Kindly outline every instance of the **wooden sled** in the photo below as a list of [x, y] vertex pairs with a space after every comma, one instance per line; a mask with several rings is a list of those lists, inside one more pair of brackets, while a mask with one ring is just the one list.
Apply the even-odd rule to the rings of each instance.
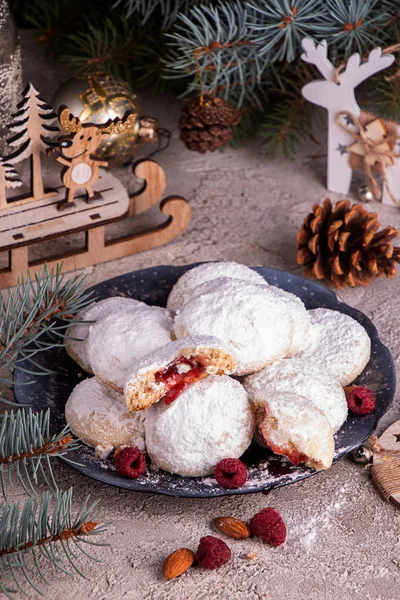
[[[169, 196], [161, 201], [159, 207], [161, 211], [167, 218], [163, 223], [138, 234], [127, 235], [109, 240], [104, 239], [107, 224], [144, 212], [161, 200], [166, 188], [166, 178], [163, 169], [154, 161], [144, 160], [137, 163], [133, 173], [144, 181], [144, 189], [136, 195], [130, 196], [120, 181], [107, 171], [103, 171], [94, 188], [95, 198], [88, 204], [85, 195], [77, 196], [75, 205], [61, 212], [57, 208], [59, 201], [65, 194], [65, 187], [57, 188], [58, 196], [45, 198], [34, 203], [9, 202], [6, 208], [0, 212], [0, 252], [8, 252], [8, 265], [0, 270], [0, 288], [15, 285], [19, 277], [29, 269], [32, 276], [38, 273], [46, 262], [50, 269], [62, 260], [64, 271], [78, 270], [91, 265], [98, 264], [163, 245], [172, 240], [185, 230], [190, 220], [191, 210], [186, 200], [179, 196]], [[44, 261], [29, 259], [29, 249], [32, 244], [67, 235], [78, 231], [85, 231], [85, 244], [83, 249], [53, 255]]]

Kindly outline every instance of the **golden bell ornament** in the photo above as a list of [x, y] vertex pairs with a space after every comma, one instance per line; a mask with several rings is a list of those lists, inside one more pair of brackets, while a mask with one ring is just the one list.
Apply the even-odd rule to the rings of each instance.
[[82, 123], [89, 122], [99, 124], [103, 124], [116, 117], [123, 118], [128, 111], [137, 117], [132, 127], [127, 131], [109, 136], [102, 141], [96, 153], [96, 158], [109, 161], [115, 164], [119, 165], [132, 161], [137, 145], [141, 142], [156, 142], [158, 138], [158, 123], [157, 119], [146, 117], [141, 118], [139, 105], [137, 97], [128, 83], [123, 80], [106, 73], [88, 73], [67, 80], [57, 91], [52, 100], [52, 106], [57, 112], [61, 105], [66, 105], [74, 116], [77, 116]]

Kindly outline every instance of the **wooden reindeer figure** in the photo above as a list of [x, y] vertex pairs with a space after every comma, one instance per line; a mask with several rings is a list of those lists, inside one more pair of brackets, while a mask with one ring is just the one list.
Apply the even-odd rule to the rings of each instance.
[[70, 132], [70, 135], [61, 136], [58, 141], [60, 153], [53, 148], [47, 152], [65, 167], [60, 175], [67, 191], [66, 197], [59, 205], [59, 210], [74, 205], [74, 198], [78, 189], [85, 189], [89, 200], [94, 197], [93, 185], [99, 177], [100, 173], [99, 168], [108, 166], [108, 162], [97, 159], [93, 156], [100, 144], [104, 135], [112, 135], [133, 127], [133, 122], [136, 117], [132, 114], [128, 114], [122, 119], [117, 118], [102, 125], [98, 125], [91, 123], [81, 123], [78, 117], [72, 115], [67, 107], [61, 106], [59, 112], [58, 117], [63, 130]]
[[318, 44], [309, 38], [304, 38], [302, 44], [304, 51], [302, 55], [302, 60], [316, 66], [325, 80], [316, 80], [305, 85], [302, 89], [302, 95], [311, 102], [327, 109], [328, 113], [328, 155], [327, 186], [328, 190], [344, 193], [348, 192], [351, 184], [352, 170], [349, 163], [348, 147], [355, 139], [337, 123], [337, 115], [343, 111], [349, 112], [358, 117], [362, 111], [356, 102], [354, 90], [357, 86], [371, 76], [388, 67], [394, 62], [394, 55], [382, 55], [381, 48], [376, 48], [371, 51], [367, 61], [361, 63], [360, 55], [356, 53], [349, 58], [345, 67], [335, 79], [335, 68], [327, 56], [327, 44], [325, 40]]

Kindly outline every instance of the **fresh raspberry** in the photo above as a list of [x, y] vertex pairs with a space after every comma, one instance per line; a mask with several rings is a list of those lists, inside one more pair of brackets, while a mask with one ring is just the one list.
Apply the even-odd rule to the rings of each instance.
[[247, 479], [247, 467], [238, 459], [227, 458], [219, 461], [215, 468], [214, 477], [221, 486], [228, 489], [235, 489], [243, 486]]
[[123, 448], [114, 454], [114, 460], [118, 473], [124, 476], [132, 479], [136, 479], [142, 475], [146, 468], [146, 461], [144, 456], [140, 449], [135, 446], [128, 446]]
[[253, 516], [250, 522], [250, 528], [253, 533], [267, 543], [275, 547], [277, 547], [285, 542], [286, 538], [286, 527], [278, 511], [272, 508], [266, 508]]
[[199, 545], [196, 554], [196, 560], [201, 567], [208, 569], [215, 569], [219, 568], [228, 562], [231, 557], [231, 551], [227, 544], [222, 540], [213, 536], [208, 535], [200, 539]]
[[346, 393], [347, 404], [350, 411], [354, 414], [359, 415], [363, 415], [371, 413], [375, 409], [375, 405], [376, 401], [374, 393], [370, 389], [365, 386], [356, 386], [350, 388]]

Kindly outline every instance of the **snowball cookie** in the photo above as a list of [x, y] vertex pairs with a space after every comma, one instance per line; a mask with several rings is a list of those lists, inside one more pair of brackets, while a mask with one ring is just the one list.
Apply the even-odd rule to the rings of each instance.
[[231, 353], [223, 342], [217, 338], [210, 336], [191, 336], [168, 344], [147, 355], [132, 365], [132, 369], [127, 372], [127, 380], [125, 386], [125, 397], [128, 408], [133, 411], [142, 410], [162, 399], [168, 404], [172, 403], [188, 386], [210, 374], [220, 375], [233, 373], [236, 367], [236, 363]]
[[291, 343], [286, 356], [289, 357], [293, 356], [305, 348], [308, 339], [310, 327], [310, 317], [301, 299], [295, 295], [287, 291], [275, 286], [271, 286], [287, 303], [291, 316], [293, 329]]
[[269, 285], [259, 273], [244, 265], [233, 262], [213, 262], [211, 263], [205, 263], [193, 268], [182, 275], [172, 289], [167, 302], [167, 307], [171, 310], [175, 311], [181, 308], [185, 302], [188, 294], [195, 288], [204, 283], [220, 277], [225, 277], [242, 280], [253, 283], [263, 285]]
[[222, 340], [232, 352], [237, 363], [236, 375], [244, 375], [258, 371], [268, 364], [286, 355], [292, 341], [292, 320], [287, 301], [270, 286], [257, 285], [236, 279], [220, 278], [200, 285], [190, 293], [184, 306], [177, 312], [174, 323], [176, 338], [199, 334], [214, 335]]
[[172, 317], [170, 311], [164, 308], [146, 305], [119, 311], [106, 317], [90, 327], [86, 345], [89, 361], [94, 374], [103, 382], [123, 394], [124, 385], [127, 371], [134, 361], [139, 359], [150, 352], [168, 343], [173, 339], [172, 328]]
[[369, 361], [371, 352], [371, 343], [368, 333], [359, 323], [349, 316], [337, 311], [321, 308], [309, 310], [311, 321], [310, 337], [307, 346], [298, 356], [327, 370], [335, 376], [343, 386], [348, 385], [362, 372]]
[[210, 376], [189, 386], [170, 406], [161, 401], [152, 405], [146, 412], [145, 429], [147, 450], [153, 464], [169, 472], [184, 476], [204, 476], [212, 473], [217, 463], [224, 458], [239, 458], [251, 442], [255, 427], [255, 418], [246, 392], [239, 382], [227, 376]]
[[274, 453], [286, 456], [294, 466], [302, 462], [317, 470], [328, 469], [332, 463], [334, 451], [334, 445], [333, 432], [325, 415], [308, 399], [303, 396], [290, 392], [261, 392], [256, 396], [258, 404], [256, 412], [257, 414], [259, 430], [265, 443]]
[[85, 443], [95, 448], [97, 456], [104, 458], [116, 448], [125, 445], [134, 445], [145, 451], [144, 430], [144, 413], [140, 412], [133, 414], [127, 410], [123, 396], [103, 385], [95, 378], [89, 378], [78, 384], [72, 392], [65, 406], [65, 417], [73, 433]]
[[249, 395], [250, 399], [257, 398], [265, 392], [271, 393], [276, 392], [291, 392], [305, 397], [313, 402], [325, 415], [334, 433], [339, 430], [346, 419], [348, 411], [346, 398], [343, 388], [337, 379], [327, 371], [314, 363], [295, 358], [281, 360], [246, 378], [243, 384]]
[[66, 350], [70, 357], [78, 363], [87, 373], [92, 373], [86, 350], [86, 341], [91, 323], [90, 321], [96, 322], [112, 313], [119, 310], [141, 305], [145, 306], [145, 304], [137, 300], [124, 297], [111, 297], [93, 303], [86, 307], [76, 315], [74, 321], [88, 321], [90, 322], [80, 322], [74, 323], [68, 328], [67, 333], [68, 337], [73, 339], [69, 339], [65, 341]]

